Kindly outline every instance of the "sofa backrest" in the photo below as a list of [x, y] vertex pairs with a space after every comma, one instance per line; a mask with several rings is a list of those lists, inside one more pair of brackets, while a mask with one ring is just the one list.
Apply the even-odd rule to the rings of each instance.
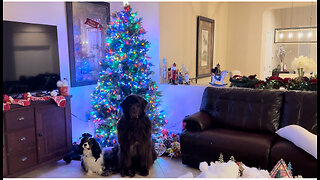
[[280, 123], [280, 128], [283, 127], [288, 126], [286, 125], [296, 124], [306, 129], [315, 134], [317, 134], [317, 92], [315, 91], [287, 91], [284, 96], [283, 113]]
[[244, 88], [228, 87], [224, 88], [220, 87], [207, 87], [203, 94], [200, 110], [209, 113], [212, 117], [213, 122], [213, 126], [220, 127], [234, 128], [239, 129], [246, 130], [259, 131], [274, 132], [278, 130], [282, 105], [284, 91], [268, 90], [263, 90]]

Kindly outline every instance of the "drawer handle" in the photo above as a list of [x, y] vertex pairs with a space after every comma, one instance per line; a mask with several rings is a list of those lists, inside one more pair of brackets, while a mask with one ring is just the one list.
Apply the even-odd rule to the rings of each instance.
[[20, 121], [24, 120], [24, 117], [21, 117], [17, 118], [18, 121]]
[[20, 160], [23, 162], [27, 160], [29, 158], [25, 157], [24, 157]]
[[24, 141], [28, 138], [25, 137], [23, 137], [19, 139], [21, 140], [19, 141]]

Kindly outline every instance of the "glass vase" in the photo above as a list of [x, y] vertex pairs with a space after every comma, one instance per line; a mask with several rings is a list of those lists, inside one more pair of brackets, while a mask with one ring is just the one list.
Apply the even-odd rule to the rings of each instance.
[[303, 68], [298, 68], [298, 73], [299, 77], [303, 77], [304, 75], [304, 73]]

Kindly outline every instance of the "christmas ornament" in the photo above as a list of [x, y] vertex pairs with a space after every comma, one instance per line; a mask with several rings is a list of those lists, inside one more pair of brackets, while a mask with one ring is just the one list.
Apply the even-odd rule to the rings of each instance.
[[164, 137], [168, 136], [169, 133], [167, 129], [163, 129], [162, 128], [161, 133]]
[[172, 77], [171, 68], [168, 68], [168, 82], [169, 84], [172, 83]]
[[175, 141], [179, 141], [179, 138], [177, 134], [173, 133], [170, 135], [174, 142]]
[[183, 84], [183, 80], [184, 78], [181, 71], [180, 73], [179, 71], [178, 82], [179, 84]]
[[185, 74], [185, 84], [188, 85], [190, 84], [189, 75], [187, 71]]
[[270, 173], [270, 176], [273, 178], [293, 178], [291, 172], [288, 168], [284, 160], [281, 158], [274, 167]]
[[176, 65], [174, 62], [171, 69], [172, 71], [172, 84], [177, 85], [176, 80], [177, 82], [177, 75], [178, 71], [177, 70]]
[[224, 83], [224, 79], [227, 75], [228, 71], [222, 71], [221, 73], [220, 66], [218, 63], [215, 68], [210, 72], [212, 72], [211, 81], [212, 82], [208, 83], [214, 86], [224, 86], [228, 84]]

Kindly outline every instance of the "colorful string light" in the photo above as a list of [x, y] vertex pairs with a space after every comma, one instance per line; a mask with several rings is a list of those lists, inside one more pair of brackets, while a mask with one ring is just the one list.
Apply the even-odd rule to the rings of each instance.
[[137, 13], [132, 13], [130, 6], [126, 6], [123, 10], [112, 15], [113, 21], [109, 23], [107, 30], [105, 59], [101, 60], [100, 65], [103, 70], [99, 74], [97, 86], [92, 94], [92, 107], [93, 111], [90, 112], [90, 118], [93, 123], [95, 130], [95, 137], [102, 146], [110, 146], [117, 142], [117, 134], [116, 125], [120, 117], [121, 108], [120, 103], [127, 95], [134, 94], [138, 94], [148, 101], [148, 106], [147, 113], [153, 125], [153, 132], [157, 134], [161, 131], [163, 126], [167, 123], [164, 113], [158, 108], [160, 104], [160, 99], [161, 94], [156, 84], [150, 77], [154, 72], [149, 69], [152, 65], [147, 54], [150, 46], [148, 41], [141, 36], [147, 32], [141, 27], [142, 18], [137, 18]]

